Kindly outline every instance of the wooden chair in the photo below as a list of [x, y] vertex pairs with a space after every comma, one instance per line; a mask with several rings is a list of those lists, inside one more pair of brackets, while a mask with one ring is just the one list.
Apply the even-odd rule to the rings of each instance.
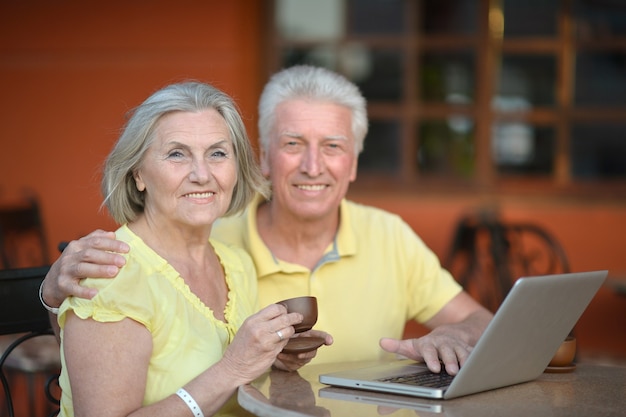
[[[40, 303], [38, 295], [39, 286], [50, 266], [25, 268], [0, 270], [0, 336], [5, 343], [0, 360], [0, 381], [4, 394], [4, 407], [9, 417], [27, 415], [24, 411], [17, 412], [14, 407], [15, 395], [11, 388], [16, 388], [16, 379], [9, 378], [10, 374], [26, 374], [30, 378], [26, 394], [30, 415], [56, 415], [58, 411], [59, 397], [58, 378], [60, 366], [60, 359], [56, 342], [53, 335], [48, 313]], [[43, 375], [44, 379], [38, 393], [33, 392], [33, 380]], [[49, 344], [31, 345], [36, 339], [43, 340], [45, 336]], [[39, 410], [32, 409], [39, 405]]]
[[534, 276], [569, 272], [570, 268], [566, 254], [561, 245], [551, 233], [540, 226], [530, 223], [505, 222], [494, 211], [486, 210], [462, 218], [459, 222], [447, 257], [443, 264], [467, 291], [486, 307], [495, 312], [517, 279], [523, 276]]
[[5, 201], [0, 204], [0, 268], [16, 268], [45, 265], [49, 264], [49, 256], [46, 236], [38, 202], [35, 197], [28, 196], [18, 201]]

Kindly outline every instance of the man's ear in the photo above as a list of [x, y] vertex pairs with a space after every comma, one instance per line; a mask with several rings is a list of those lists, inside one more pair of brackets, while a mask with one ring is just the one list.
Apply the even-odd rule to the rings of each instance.
[[357, 177], [358, 165], [358, 153], [355, 158], [352, 166], [350, 178], [350, 182], [354, 182], [355, 181]]
[[264, 150], [266, 149], [262, 147], [260, 150], [260, 157], [259, 155], [261, 171], [263, 175], [265, 178], [269, 178], [270, 172], [268, 158], [268, 153]]

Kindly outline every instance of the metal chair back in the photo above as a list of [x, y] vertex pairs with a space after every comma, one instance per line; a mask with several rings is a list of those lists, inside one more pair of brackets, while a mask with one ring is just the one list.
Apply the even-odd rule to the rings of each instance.
[[495, 212], [486, 211], [464, 217], [459, 222], [447, 257], [444, 265], [467, 291], [486, 307], [495, 312], [517, 279], [523, 276], [535, 276], [570, 272], [569, 262], [565, 251], [559, 242], [548, 230], [536, 224], [525, 222], [509, 222], [502, 219]]
[[[15, 335], [10, 344], [5, 348], [0, 357], [0, 382], [2, 386], [5, 398], [6, 408], [10, 417], [15, 416], [14, 402], [9, 381], [5, 372], [5, 367], [11, 354], [26, 341], [36, 337], [53, 334], [48, 312], [43, 307], [40, 303], [38, 293], [39, 286], [49, 269], [49, 266], [11, 269], [0, 270], [0, 335]], [[58, 387], [58, 370], [48, 380], [42, 388], [48, 401], [56, 406], [51, 416], [57, 414], [59, 401], [52, 392], [55, 386]]]

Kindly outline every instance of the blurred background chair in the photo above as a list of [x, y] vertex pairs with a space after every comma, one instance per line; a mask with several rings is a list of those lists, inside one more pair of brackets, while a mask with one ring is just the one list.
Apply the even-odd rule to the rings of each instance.
[[535, 224], [510, 222], [504, 221], [495, 210], [483, 209], [476, 213], [465, 216], [457, 224], [449, 252], [443, 264], [471, 295], [494, 313], [517, 279], [523, 276], [533, 276], [569, 272], [570, 268], [566, 254], [560, 243], [550, 232]]
[[49, 269], [48, 265], [40, 267], [9, 269], [0, 270], [0, 367], [0, 381], [4, 395], [0, 400], [1, 409], [0, 416], [52, 416], [58, 412], [58, 400], [60, 396], [58, 385], [58, 377], [60, 369], [60, 358], [58, 344], [53, 334], [48, 313], [39, 302], [38, 291], [39, 286]]
[[26, 195], [23, 199], [0, 202], [0, 265], [1, 269], [24, 267], [49, 265], [49, 258], [47, 240], [39, 205], [37, 198], [31, 195]]

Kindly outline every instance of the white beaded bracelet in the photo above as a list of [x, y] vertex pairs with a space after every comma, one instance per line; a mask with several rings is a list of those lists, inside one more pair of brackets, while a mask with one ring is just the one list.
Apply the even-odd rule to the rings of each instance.
[[39, 299], [42, 305], [45, 309], [53, 314], [57, 315], [59, 311], [59, 308], [52, 307], [50, 306], [44, 301], [43, 296], [43, 281], [42, 281], [39, 288]]
[[204, 415], [197, 403], [193, 398], [184, 388], [180, 388], [176, 393], [185, 403], [189, 408], [192, 412], [195, 417], [204, 417]]

